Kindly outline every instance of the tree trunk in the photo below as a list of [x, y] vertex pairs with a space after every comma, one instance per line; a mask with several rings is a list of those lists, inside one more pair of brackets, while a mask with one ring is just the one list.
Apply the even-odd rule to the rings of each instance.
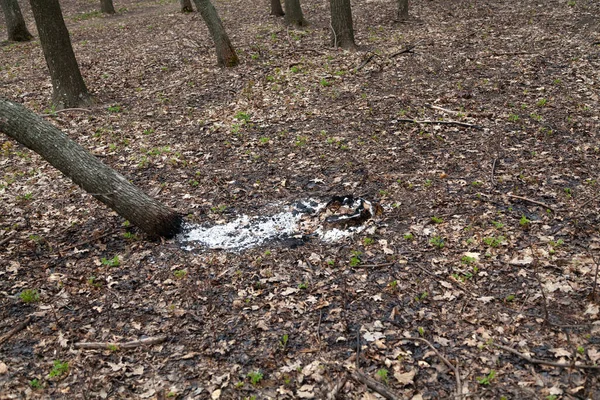
[[397, 20], [400, 21], [404, 21], [408, 20], [409, 16], [409, 0], [397, 0], [398, 2]]
[[272, 15], [279, 16], [284, 16], [285, 14], [282, 7], [281, 2], [281, 0], [271, 0], [271, 10], [270, 14]]
[[215, 46], [218, 64], [220, 66], [232, 67], [238, 65], [239, 61], [235, 51], [230, 41], [216, 10], [210, 1], [211, 0], [194, 0], [196, 7], [207, 25]]
[[53, 103], [60, 108], [75, 107], [91, 103], [91, 98], [82, 77], [73, 51], [68, 30], [65, 25], [60, 6], [58, 0], [30, 0], [31, 7], [34, 15], [42, 48], [50, 74], [53, 88]]
[[151, 236], [159, 236], [172, 237], [181, 231], [182, 217], [162, 204], [148, 196], [119, 173], [104, 164], [54, 126], [19, 104], [0, 98], [0, 131], [37, 153], [90, 194]]
[[101, 11], [102, 13], [111, 14], [115, 14], [115, 8], [114, 10], [113, 0], [101, 0]]
[[34, 37], [31, 34], [28, 30], [23, 17], [17, 0], [0, 0], [0, 5], [4, 14], [7, 27], [9, 41], [28, 41]]
[[193, 8], [192, 5], [191, 0], [180, 0], [180, 2], [181, 12], [184, 13], [193, 12]]
[[285, 23], [290, 24], [297, 26], [307, 26], [309, 22], [304, 19], [300, 3], [300, 0], [285, 0]]
[[330, 0], [331, 23], [332, 31], [332, 45], [335, 47], [339, 47], [347, 49], [355, 48], [356, 46], [354, 39], [353, 24], [350, 0]]

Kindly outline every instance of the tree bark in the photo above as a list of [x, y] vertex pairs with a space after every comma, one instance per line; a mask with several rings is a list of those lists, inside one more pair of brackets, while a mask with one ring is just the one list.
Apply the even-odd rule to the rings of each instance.
[[180, 0], [180, 2], [181, 12], [184, 13], [193, 12], [193, 8], [192, 5], [191, 0]]
[[398, 4], [397, 19], [399, 21], [404, 21], [408, 20], [409, 16], [409, 0], [397, 0]]
[[31, 40], [33, 37], [28, 30], [26, 25], [17, 0], [0, 0], [0, 5], [5, 16], [5, 21], [7, 26], [8, 38], [9, 41], [17, 41], [19, 42]]
[[34, 15], [42, 48], [50, 74], [53, 88], [53, 103], [60, 108], [67, 108], [90, 104], [91, 98], [82, 77], [73, 51], [68, 30], [65, 25], [60, 6], [58, 0], [30, 0], [31, 7]]
[[104, 164], [54, 126], [19, 104], [0, 98], [0, 131], [42, 156], [48, 162], [97, 199], [140, 228], [149, 235], [172, 237], [181, 231], [182, 216], [148, 196], [119, 173]]
[[308, 21], [304, 19], [300, 3], [300, 0], [285, 0], [285, 23], [293, 25], [300, 27], [308, 25]]
[[356, 47], [354, 37], [352, 16], [350, 0], [330, 0], [331, 23], [332, 31], [332, 45], [335, 47], [339, 47], [347, 49], [351, 49]]
[[281, 2], [281, 0], [271, 0], [271, 10], [270, 14], [272, 15], [279, 16], [284, 16], [285, 14], [282, 7]]
[[111, 14], [115, 14], [115, 9], [113, 4], [113, 0], [101, 0], [101, 11], [102, 13]]
[[232, 67], [238, 65], [239, 60], [220, 19], [216, 10], [210, 0], [194, 0], [195, 5], [205, 22], [215, 45], [218, 64], [219, 66]]

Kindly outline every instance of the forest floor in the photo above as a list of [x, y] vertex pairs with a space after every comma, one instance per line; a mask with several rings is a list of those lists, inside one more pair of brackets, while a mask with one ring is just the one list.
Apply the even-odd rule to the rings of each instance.
[[[353, 373], [358, 371], [400, 399], [600, 399], [600, 296], [596, 281], [600, 259], [599, 185], [600, 1], [425, 0], [411, 3], [411, 20], [395, 24], [395, 3], [377, 0], [352, 2], [358, 51], [332, 49], [327, 2], [303, 1], [303, 11], [311, 26], [301, 30], [286, 27], [281, 19], [268, 14], [268, 3], [251, 5], [241, 0], [220, 0], [215, 3], [242, 62], [236, 69], [218, 69], [209, 34], [198, 13], [180, 14], [177, 1], [116, 1], [117, 15], [105, 17], [97, 12], [98, 1], [63, 0], [62, 7], [82, 73], [97, 102], [87, 111], [56, 112], [50, 106], [51, 86], [39, 41], [0, 45], [0, 94], [33, 109], [151, 195], [187, 216], [188, 221], [209, 225], [234, 220], [240, 215], [266, 215], [297, 200], [352, 194], [380, 203], [384, 210], [360, 233], [336, 242], [271, 242], [239, 252], [198, 248], [188, 251], [176, 240], [152, 241], [63, 176], [33, 152], [0, 135], [0, 398], [218, 399], [324, 398], [375, 399], [383, 390], [368, 388]], [[122, 343], [146, 338], [158, 341], [132, 348], [112, 344], [103, 349], [78, 349], [79, 342]], [[403, 119], [462, 122], [473, 126], [433, 123], [409, 123]], [[31, 31], [37, 38], [28, 4], [21, 5]], [[393, 55], [414, 44], [412, 52]]]

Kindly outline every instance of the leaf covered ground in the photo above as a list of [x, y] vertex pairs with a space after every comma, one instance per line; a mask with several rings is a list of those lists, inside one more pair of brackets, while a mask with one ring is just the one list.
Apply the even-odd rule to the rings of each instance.
[[[1, 135], [0, 144], [0, 398], [165, 398], [208, 399], [325, 398], [337, 391], [338, 398], [373, 399], [380, 395], [349, 376], [357, 370], [402, 399], [474, 398], [479, 399], [600, 399], [600, 325], [597, 280], [600, 244], [598, 191], [599, 185], [600, 2], [594, 1], [460, 1], [428, 0], [411, 3], [411, 20], [394, 24], [395, 4], [391, 1], [354, 1], [353, 6], [358, 52], [331, 49], [327, 2], [305, 1], [302, 8], [311, 25], [302, 31], [284, 26], [281, 19], [268, 15], [268, 5], [226, 0], [214, 2], [243, 63], [235, 69], [218, 69], [208, 32], [198, 14], [180, 14], [176, 1], [116, 1], [117, 15], [106, 17], [97, 12], [97, 1], [61, 1], [81, 71], [97, 103], [88, 111], [55, 112], [50, 105], [51, 87], [39, 41], [0, 46], [0, 94], [39, 113], [137, 185], [197, 223], [209, 225], [234, 220], [239, 214], [266, 215], [297, 200], [351, 194], [379, 202], [384, 210], [362, 233], [332, 244], [309, 239], [305, 244], [274, 242], [242, 252], [182, 248], [177, 241], [152, 241], [62, 176], [34, 153]], [[165, 341], [131, 348], [118, 344], [157, 336]], [[111, 342], [105, 349], [79, 349], [79, 342]], [[471, 126], [406, 121], [457, 121]], [[35, 36], [30, 10], [21, 6]], [[23, 329], [8, 337], [10, 330], [24, 323]]]

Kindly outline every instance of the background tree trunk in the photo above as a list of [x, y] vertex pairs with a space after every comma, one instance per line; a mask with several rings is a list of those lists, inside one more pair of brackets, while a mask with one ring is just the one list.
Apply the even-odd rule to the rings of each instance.
[[113, 0], [101, 0], [101, 11], [102, 13], [111, 14], [115, 14], [115, 8], [114, 10]]
[[270, 14], [272, 15], [279, 16], [284, 16], [285, 14], [282, 7], [281, 2], [280, 0], [271, 0], [271, 10]]
[[104, 164], [54, 126], [19, 104], [0, 98], [0, 130], [17, 141], [40, 155], [52, 165], [97, 199], [140, 228], [149, 235], [171, 237], [181, 231], [182, 217], [162, 204], [148, 196], [120, 174]]
[[398, 2], [397, 20], [400, 21], [404, 21], [408, 20], [409, 16], [409, 0], [397, 0]]
[[17, 0], [0, 0], [0, 5], [5, 16], [9, 41], [28, 41], [33, 38], [26, 25]]
[[192, 5], [191, 0], [179, 0], [180, 4], [181, 10], [180, 10], [182, 13], [193, 12], [193, 8]]
[[82, 77], [73, 51], [68, 30], [65, 25], [60, 6], [58, 0], [30, 0], [31, 6], [38, 30], [40, 41], [52, 81], [53, 91], [53, 103], [60, 108], [75, 107], [91, 103], [91, 98]]
[[290, 24], [297, 26], [307, 26], [309, 22], [304, 19], [300, 3], [300, 0], [285, 0], [285, 23]]
[[211, 0], [194, 0], [196, 7], [201, 14], [208, 28], [215, 45], [218, 64], [220, 66], [232, 67], [238, 65], [239, 60], [220, 19], [216, 10], [210, 1]]
[[354, 48], [356, 47], [354, 37], [352, 16], [350, 0], [330, 0], [331, 24], [333, 30], [332, 35], [332, 45], [335, 47], [339, 47], [347, 49]]

